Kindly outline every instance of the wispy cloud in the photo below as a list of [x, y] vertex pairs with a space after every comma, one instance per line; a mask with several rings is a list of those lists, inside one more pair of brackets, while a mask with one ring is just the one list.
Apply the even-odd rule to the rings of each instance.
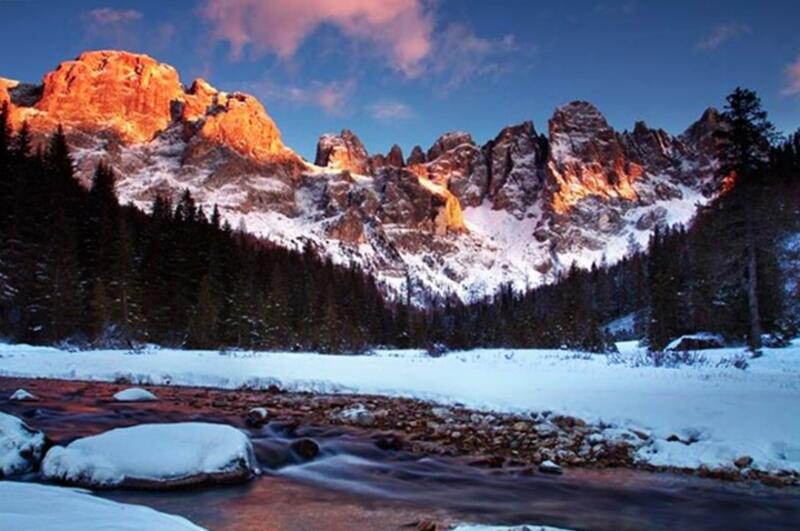
[[442, 87], [446, 92], [475, 79], [498, 76], [511, 70], [513, 56], [520, 50], [514, 35], [509, 34], [497, 39], [489, 39], [476, 35], [468, 25], [453, 22], [442, 31], [435, 44], [436, 52], [431, 59], [431, 72], [440, 78]]
[[800, 94], [800, 55], [798, 55], [797, 59], [792, 63], [786, 67], [785, 71], [786, 79], [786, 86], [782, 89], [781, 94], [787, 96], [795, 96]]
[[622, 2], [614, 1], [616, 2], [602, 2], [595, 4], [594, 9], [595, 13], [602, 14], [608, 14], [617, 15], [619, 14], [627, 16], [634, 14], [637, 8], [637, 0], [627, 0]]
[[139, 11], [131, 9], [123, 10], [105, 7], [107, 8], [98, 8], [85, 13], [85, 18], [97, 24], [106, 25], [121, 24], [135, 21], [141, 19], [142, 15]]
[[715, 26], [703, 39], [695, 44], [695, 49], [705, 52], [711, 52], [716, 50], [725, 43], [733, 39], [743, 35], [750, 35], [752, 31], [749, 25], [741, 23], [732, 23]]
[[98, 42], [118, 48], [134, 48], [138, 42], [137, 33], [132, 26], [142, 18], [142, 14], [138, 11], [132, 9], [122, 10], [105, 7], [91, 10], [82, 14], [86, 40], [93, 42]]
[[293, 57], [304, 40], [324, 23], [338, 28], [347, 37], [369, 43], [396, 69], [411, 78], [421, 73], [420, 64], [431, 51], [434, 22], [433, 15], [421, 0], [204, 0], [199, 12], [211, 24], [213, 39], [228, 42], [234, 59], [240, 58], [247, 47], [253, 54], [273, 53], [285, 60]]
[[268, 102], [273, 101], [287, 102], [299, 106], [314, 106], [320, 108], [327, 114], [336, 115], [346, 114], [349, 109], [350, 101], [358, 84], [354, 78], [346, 78], [348, 79], [325, 82], [313, 81], [307, 86], [287, 85], [281, 85], [271, 82], [250, 83], [246, 88]]
[[414, 111], [409, 105], [395, 100], [383, 100], [374, 103], [368, 106], [367, 110], [373, 118], [382, 121], [391, 121], [408, 119], [414, 117]]
[[169, 47], [173, 42], [177, 34], [176, 26], [170, 22], [139, 24], [144, 17], [141, 12], [134, 9], [118, 9], [103, 7], [84, 12], [81, 17], [83, 22], [86, 40], [93, 45], [98, 44], [115, 48], [136, 49], [143, 49], [150, 52], [159, 52]]

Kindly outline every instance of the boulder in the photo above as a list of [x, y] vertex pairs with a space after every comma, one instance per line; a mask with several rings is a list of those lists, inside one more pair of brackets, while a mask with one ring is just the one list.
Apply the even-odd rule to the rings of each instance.
[[68, 445], [52, 447], [47, 453], [42, 464], [42, 472], [48, 480], [92, 488], [139, 488], [159, 490], [199, 485], [242, 483], [259, 473], [251, 442], [243, 432], [230, 426], [197, 422], [148, 424], [115, 429], [93, 436], [75, 440]]
[[338, 416], [342, 421], [364, 427], [374, 426], [376, 420], [374, 414], [370, 411], [361, 403], [358, 403], [341, 411]]
[[563, 469], [558, 465], [554, 462], [550, 460], [546, 460], [540, 464], [538, 468], [540, 472], [544, 473], [549, 474], [559, 475], [563, 473]]
[[695, 334], [685, 335], [671, 341], [665, 348], [666, 351], [690, 351], [708, 349], [724, 348], [725, 344], [724, 339], [719, 334], [707, 333], [699, 333]]
[[290, 446], [291, 450], [299, 457], [303, 460], [310, 460], [318, 456], [320, 452], [319, 444], [311, 438], [302, 438], [292, 442]]

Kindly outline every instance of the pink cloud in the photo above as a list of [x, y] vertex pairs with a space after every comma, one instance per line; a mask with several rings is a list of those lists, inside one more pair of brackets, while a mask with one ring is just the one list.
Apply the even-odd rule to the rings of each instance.
[[788, 96], [794, 96], [800, 94], [800, 54], [795, 61], [786, 67], [785, 74], [786, 74], [787, 84], [781, 92], [781, 94]]
[[422, 0], [205, 0], [200, 10], [201, 15], [211, 23], [213, 39], [229, 42], [233, 58], [240, 58], [245, 48], [249, 46], [254, 54], [273, 53], [284, 59], [291, 58], [305, 39], [323, 24], [333, 25], [349, 37], [367, 42], [376, 47], [377, 51], [386, 57], [392, 66], [410, 77], [420, 74], [421, 63], [431, 50], [434, 21], [431, 13], [424, 8]]

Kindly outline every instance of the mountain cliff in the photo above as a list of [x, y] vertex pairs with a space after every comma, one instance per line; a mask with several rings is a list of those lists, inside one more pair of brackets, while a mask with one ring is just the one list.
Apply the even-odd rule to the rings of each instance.
[[456, 296], [467, 302], [491, 294], [508, 282], [519, 290], [550, 281], [574, 262], [586, 268], [593, 262], [619, 260], [631, 247], [645, 243], [655, 225], [689, 221], [697, 206], [717, 194], [722, 185], [715, 177], [715, 132], [721, 125], [718, 113], [710, 108], [679, 137], [637, 122], [632, 131], [616, 132], [592, 104], [578, 100], [556, 109], [544, 134], [529, 121], [505, 128], [481, 146], [466, 132], [446, 132], [426, 151], [416, 145], [406, 159], [397, 145], [386, 154], [370, 154], [356, 135], [349, 130], [321, 136], [313, 165], [284, 145], [277, 126], [254, 96], [219, 91], [200, 78], [184, 87], [176, 70], [147, 56], [117, 51], [94, 51], [65, 62], [45, 76], [40, 86], [0, 78], [0, 103], [8, 103], [14, 128], [25, 123], [39, 140], [62, 124], [72, 147], [79, 178], [87, 184], [98, 161], [105, 160], [115, 169], [119, 199], [146, 209], [157, 194], [174, 197], [188, 189], [208, 213], [216, 205], [229, 223], [288, 248], [310, 246], [339, 263], [354, 263], [376, 277], [389, 295], [408, 297], [423, 305], [433, 297]]

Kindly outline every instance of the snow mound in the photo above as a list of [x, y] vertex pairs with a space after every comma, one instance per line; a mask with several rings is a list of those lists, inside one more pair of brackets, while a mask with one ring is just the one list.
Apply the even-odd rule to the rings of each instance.
[[24, 389], [17, 389], [11, 396], [10, 394], [9, 400], [18, 401], [32, 401], [37, 400], [36, 396]]
[[65, 447], [54, 447], [47, 452], [41, 468], [46, 478], [91, 487], [172, 488], [207, 483], [230, 483], [246, 481], [258, 472], [251, 442], [244, 433], [230, 426], [195, 422], [166, 424], [144, 424], [127, 428], [113, 429], [98, 435], [77, 440]]
[[45, 438], [43, 433], [32, 429], [16, 417], [0, 412], [0, 478], [33, 470], [42, 457], [45, 443]]
[[158, 400], [158, 397], [154, 394], [142, 388], [129, 388], [115, 394], [113, 398], [117, 401], [127, 402], [148, 401], [153, 401]]
[[74, 489], [26, 483], [3, 481], [0, 485], [0, 529], [37, 529], [94, 531], [116, 529], [131, 531], [142, 530], [179, 531], [203, 529], [183, 518], [159, 512], [144, 506], [111, 502]]

